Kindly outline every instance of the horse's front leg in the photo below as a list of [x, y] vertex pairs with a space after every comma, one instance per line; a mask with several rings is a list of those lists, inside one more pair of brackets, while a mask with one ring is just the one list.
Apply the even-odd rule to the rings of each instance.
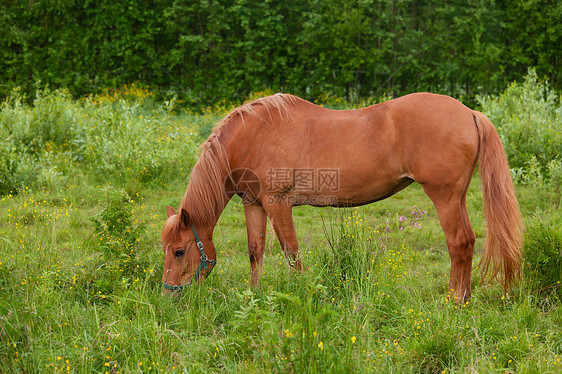
[[300, 271], [302, 271], [302, 264], [298, 254], [299, 250], [296, 232], [293, 221], [292, 212], [292, 207], [284, 204], [275, 204], [263, 206], [272, 219], [273, 226], [280, 243], [281, 247], [289, 261], [290, 265]]
[[246, 222], [248, 241], [249, 256], [251, 268], [251, 279], [253, 287], [259, 287], [259, 278], [262, 272], [263, 260], [265, 249], [265, 238], [267, 218], [266, 212], [262, 206], [257, 204], [255, 205], [245, 205], [244, 208]]

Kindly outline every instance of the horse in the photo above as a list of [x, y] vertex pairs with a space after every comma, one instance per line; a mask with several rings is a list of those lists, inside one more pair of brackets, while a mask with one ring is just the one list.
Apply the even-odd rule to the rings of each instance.
[[502, 285], [507, 290], [520, 274], [522, 222], [505, 152], [499, 136], [488, 117], [450, 97], [428, 93], [415, 93], [364, 108], [348, 110], [330, 110], [292, 95], [279, 93], [244, 104], [231, 112], [218, 123], [208, 138], [200, 147], [200, 156], [192, 170], [185, 194], [177, 211], [167, 206], [167, 219], [160, 235], [164, 254], [163, 293], [176, 295], [193, 282], [200, 283], [216, 265], [216, 250], [212, 241], [214, 228], [223, 209], [235, 194], [242, 198], [247, 231], [251, 284], [258, 288], [265, 248], [266, 223], [269, 215], [282, 249], [292, 268], [302, 271], [298, 242], [292, 216], [292, 207], [300, 205], [346, 207], [360, 206], [387, 198], [415, 182], [419, 183], [436, 208], [451, 260], [449, 290], [457, 300], [465, 300], [471, 297], [471, 274], [475, 237], [467, 211], [466, 194], [478, 162], [487, 228], [487, 236], [481, 262], [482, 276], [490, 275], [492, 279], [503, 273]]

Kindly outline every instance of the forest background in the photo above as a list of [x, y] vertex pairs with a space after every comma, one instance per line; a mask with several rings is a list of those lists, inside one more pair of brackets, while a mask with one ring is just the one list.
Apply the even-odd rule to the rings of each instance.
[[292, 93], [308, 99], [315, 99], [325, 94], [355, 100], [360, 97], [398, 96], [415, 91], [429, 91], [451, 95], [472, 102], [477, 94], [496, 94], [504, 90], [508, 83], [522, 79], [529, 67], [535, 67], [539, 77], [547, 78], [554, 89], [561, 89], [560, 71], [562, 60], [562, 3], [554, 0], [451, 0], [329, 0], [287, 1], [265, 0], [159, 0], [141, 1], [127, 0], [69, 1], [49, 0], [4, 0], [0, 6], [0, 97], [8, 95], [14, 87], [22, 87], [33, 96], [37, 81], [52, 88], [68, 88], [73, 95], [81, 96], [139, 81], [162, 97], [177, 96], [191, 105], [204, 106], [223, 100], [243, 100], [249, 93], [268, 89]]

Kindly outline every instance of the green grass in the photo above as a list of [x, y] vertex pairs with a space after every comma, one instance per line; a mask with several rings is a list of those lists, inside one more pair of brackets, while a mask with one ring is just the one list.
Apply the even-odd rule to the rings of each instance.
[[[178, 300], [161, 296], [159, 285], [164, 260], [159, 240], [167, 205], [177, 207], [185, 192], [188, 167], [195, 161], [195, 148], [210, 132], [210, 124], [227, 109], [219, 108], [200, 114], [172, 111], [170, 105], [138, 104], [122, 99], [125, 94], [144, 99], [146, 93], [133, 88], [76, 102], [62, 92], [48, 94], [33, 107], [5, 102], [0, 118], [1, 142], [11, 151], [0, 160], [0, 177], [5, 193], [0, 195], [0, 372], [81, 372], [88, 373], [165, 372], [317, 372], [441, 373], [446, 372], [560, 372], [562, 349], [559, 258], [561, 213], [554, 184], [516, 186], [528, 232], [525, 239], [526, 259], [522, 281], [507, 295], [497, 283], [481, 283], [477, 266], [486, 231], [478, 181], [475, 177], [467, 197], [470, 218], [477, 237], [471, 300], [465, 305], [456, 304], [447, 293], [450, 262], [444, 238], [433, 206], [419, 185], [415, 184], [389, 199], [365, 207], [346, 209], [300, 207], [293, 209], [304, 269], [301, 274], [291, 270], [269, 225], [261, 289], [249, 289], [250, 270], [242, 205], [239, 199], [232, 200], [219, 220], [213, 239], [218, 252], [218, 265], [202, 285], [191, 288]], [[37, 125], [32, 118], [39, 118], [46, 143], [34, 143], [27, 126]], [[46, 131], [58, 120], [61, 129], [69, 129], [70, 142]], [[133, 156], [135, 147], [151, 151], [137, 161]], [[96, 140], [97, 147], [81, 147], [81, 139]], [[137, 178], [150, 164], [153, 168], [144, 181]], [[96, 157], [101, 152], [110, 157], [106, 164]], [[126, 163], [113, 162], [126, 156]], [[122, 135], [108, 136], [118, 129]]]
[[[506, 296], [496, 284], [481, 284], [474, 269], [473, 297], [466, 305], [456, 305], [446, 294], [449, 265], [448, 254], [434, 208], [419, 186], [414, 185], [390, 199], [361, 208], [344, 210], [295, 207], [295, 221], [300, 240], [304, 270], [301, 275], [292, 271], [282, 256], [277, 241], [268, 240], [261, 289], [253, 290], [248, 287], [249, 267], [241, 202], [232, 200], [219, 222], [214, 240], [219, 253], [219, 265], [201, 286], [190, 289], [179, 301], [160, 296], [158, 282], [162, 269], [162, 253], [158, 242], [167, 204], [177, 205], [185, 189], [180, 183], [167, 190], [147, 191], [133, 203], [133, 221], [144, 225], [133, 257], [143, 266], [115, 276], [104, 270], [104, 252], [91, 218], [105, 208], [105, 191], [95, 189], [89, 197], [72, 188], [53, 193], [29, 191], [1, 197], [0, 221], [0, 372], [76, 371], [81, 372], [383, 372], [549, 372], [559, 371], [562, 345], [560, 300], [536, 296], [524, 283]], [[469, 192], [469, 212], [478, 237], [476, 251], [480, 251], [485, 233], [477, 178]], [[411, 225], [413, 208], [426, 212], [417, 222], [421, 228]], [[518, 193], [522, 201], [535, 195], [530, 188], [521, 188]], [[100, 288], [96, 282], [105, 277], [115, 283]], [[555, 214], [543, 208], [535, 205], [534, 213]], [[410, 219], [401, 223], [400, 216]]]

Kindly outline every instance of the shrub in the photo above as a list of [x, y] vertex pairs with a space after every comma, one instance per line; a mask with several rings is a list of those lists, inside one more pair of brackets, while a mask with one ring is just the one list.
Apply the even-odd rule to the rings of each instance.
[[513, 83], [500, 95], [496, 97], [480, 97], [479, 101], [483, 111], [495, 125], [504, 145], [510, 165], [513, 169], [516, 182], [534, 184], [542, 182], [542, 178], [550, 180], [553, 169], [547, 165], [552, 162], [562, 162], [562, 102], [559, 95], [549, 86], [548, 82], [540, 82], [534, 69], [530, 69], [523, 83]]
[[132, 210], [134, 203], [126, 192], [110, 188], [106, 190], [104, 207], [93, 219], [97, 244], [103, 251], [103, 257], [104, 263], [98, 267], [98, 272], [95, 276], [95, 288], [104, 294], [111, 293], [118, 285], [131, 283], [137, 277], [148, 267], [146, 260], [142, 260], [138, 253], [140, 237], [144, 229], [143, 226], [134, 222]]
[[38, 89], [32, 105], [26, 104], [27, 98], [17, 89], [0, 105], [0, 195], [26, 188], [59, 188], [69, 178], [84, 179], [91, 184], [110, 184], [127, 188], [131, 191], [138, 190], [139, 186], [154, 183], [162, 184], [185, 177], [196, 158], [197, 145], [200, 141], [198, 125], [192, 116], [179, 116], [173, 113], [173, 105], [157, 105], [145, 99], [151, 95], [145, 91], [132, 86], [82, 100], [73, 100], [66, 90]]
[[562, 219], [559, 214], [554, 214], [545, 219], [538, 217], [528, 222], [524, 243], [524, 276], [530, 286], [534, 291], [544, 295], [555, 294], [559, 297], [562, 293], [561, 283], [562, 277]]

